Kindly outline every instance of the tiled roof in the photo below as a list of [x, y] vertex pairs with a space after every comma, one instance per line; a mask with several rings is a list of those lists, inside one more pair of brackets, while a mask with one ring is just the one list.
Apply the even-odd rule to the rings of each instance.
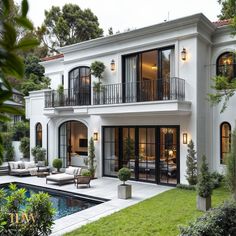
[[224, 20], [220, 20], [213, 22], [212, 23], [217, 27], [221, 27], [227, 25], [229, 25], [231, 23], [231, 19], [228, 19]]
[[49, 61], [61, 58], [65, 57], [64, 56], [63, 54], [58, 54], [56, 55], [47, 57], [41, 58], [41, 61]]

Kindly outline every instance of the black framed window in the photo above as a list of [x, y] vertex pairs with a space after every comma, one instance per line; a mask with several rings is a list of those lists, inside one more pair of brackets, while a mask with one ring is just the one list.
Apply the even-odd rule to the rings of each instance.
[[37, 123], [36, 126], [36, 146], [42, 147], [42, 127], [41, 123]]
[[220, 126], [220, 162], [221, 164], [225, 164], [227, 155], [228, 155], [230, 151], [231, 139], [231, 127], [230, 123], [226, 122], [222, 122]]
[[77, 67], [73, 69], [69, 72], [69, 92], [70, 100], [72, 100], [74, 104], [79, 105], [90, 105], [91, 103], [91, 72], [89, 67], [85, 66], [80, 66], [82, 67]]
[[234, 53], [232, 52], [225, 52], [218, 57], [217, 62], [217, 75], [221, 76], [225, 76], [226, 77], [231, 81], [231, 80], [236, 78], [236, 58]]

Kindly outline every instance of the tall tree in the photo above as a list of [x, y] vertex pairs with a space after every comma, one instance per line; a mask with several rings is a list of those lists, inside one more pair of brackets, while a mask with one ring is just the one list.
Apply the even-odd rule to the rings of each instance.
[[31, 90], [32, 91], [39, 90], [48, 88], [50, 84], [50, 80], [49, 78], [44, 76], [44, 68], [43, 66], [39, 64], [40, 60], [38, 57], [31, 55], [30, 55], [26, 57], [24, 61], [25, 65], [25, 74], [24, 79], [20, 85], [20, 90], [23, 94], [27, 96]]
[[[54, 6], [48, 11], [45, 11], [45, 18], [44, 23], [41, 28], [41, 32], [46, 34], [46, 37], [44, 37], [44, 43], [48, 45], [52, 51], [57, 52], [56, 47], [60, 47], [80, 42], [92, 39], [103, 36], [103, 30], [99, 26], [98, 18], [96, 17], [90, 9], [86, 9], [82, 10], [78, 5], [72, 4], [65, 4], [62, 8]], [[46, 42], [48, 38], [49, 42]]]
[[236, 1], [234, 0], [218, 0], [218, 2], [221, 6], [222, 7], [221, 10], [221, 14], [219, 15], [218, 16], [220, 20], [230, 19], [234, 18], [236, 11]]

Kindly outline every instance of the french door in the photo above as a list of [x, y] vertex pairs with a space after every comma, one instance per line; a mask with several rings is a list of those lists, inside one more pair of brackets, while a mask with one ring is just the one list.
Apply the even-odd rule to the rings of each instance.
[[171, 93], [171, 84], [170, 78], [174, 76], [174, 47], [167, 47], [169, 48], [164, 48], [147, 51], [124, 56], [123, 59], [123, 102], [134, 102], [160, 100], [166, 100], [170, 99]]
[[103, 147], [103, 174], [109, 176], [117, 176], [118, 170], [123, 167], [128, 167], [131, 171], [131, 178], [136, 180], [168, 184], [177, 184], [179, 180], [179, 127], [175, 126], [155, 126], [149, 127], [103, 127], [103, 134], [104, 138]]

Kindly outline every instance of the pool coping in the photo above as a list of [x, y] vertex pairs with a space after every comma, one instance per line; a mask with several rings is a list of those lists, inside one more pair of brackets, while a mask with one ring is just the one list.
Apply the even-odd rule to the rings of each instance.
[[[147, 183], [142, 183], [134, 181], [128, 181], [132, 186], [132, 198], [125, 200], [117, 198], [117, 187], [121, 182], [117, 179], [106, 177], [102, 177], [94, 180], [93, 188], [82, 188], [81, 190], [84, 194], [78, 193], [80, 195], [90, 196], [95, 199], [97, 195], [101, 199], [111, 199], [105, 202], [89, 208], [61, 218], [54, 221], [51, 236], [59, 236], [72, 231], [84, 225], [92, 222], [128, 207], [159, 194], [168, 190], [173, 189], [173, 187], [153, 184]], [[45, 179], [43, 178], [30, 177], [24, 178], [9, 176], [5, 176], [0, 179], [0, 184], [16, 182], [24, 184], [33, 185], [31, 186], [46, 188], [50, 190], [56, 190], [60, 192], [68, 192], [72, 194], [77, 194], [78, 189], [77, 189], [72, 185], [58, 186], [53, 184], [49, 186], [45, 184]]]

